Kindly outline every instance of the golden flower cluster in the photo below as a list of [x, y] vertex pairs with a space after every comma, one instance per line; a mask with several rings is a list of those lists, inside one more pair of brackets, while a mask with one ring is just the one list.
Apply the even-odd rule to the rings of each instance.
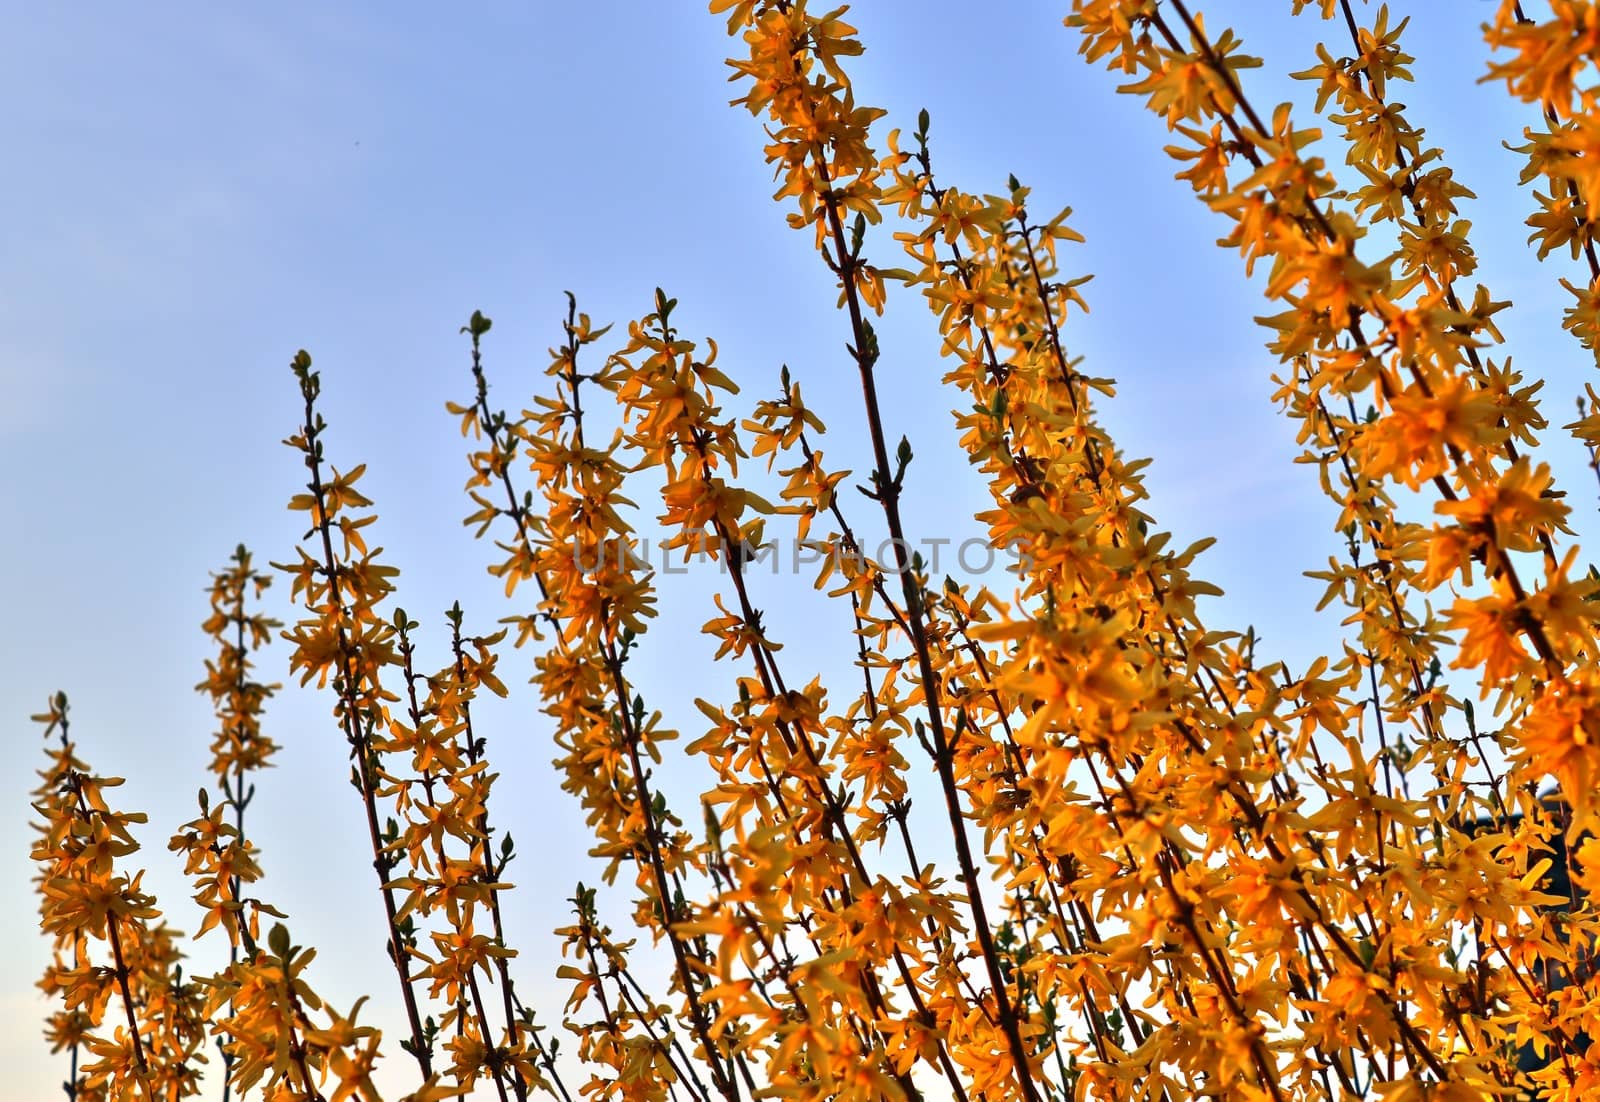
[[[802, 0], [711, 0], [738, 44], [738, 104], [760, 121], [780, 200], [837, 284], [843, 364], [862, 393], [864, 476], [825, 464], [824, 426], [786, 366], [772, 395], [746, 406], [715, 341], [686, 336], [678, 301], [660, 289], [614, 350], [570, 295], [542, 389], [516, 414], [490, 406], [482, 312], [468, 319], [472, 396], [448, 407], [470, 439], [467, 525], [495, 542], [488, 569], [521, 604], [500, 632], [475, 637], [452, 607], [447, 661], [433, 674], [421, 663], [422, 625], [394, 606], [396, 573], [367, 542], [373, 503], [325, 457], [319, 378], [305, 352], [293, 361], [305, 417], [290, 440], [308, 474], [289, 506], [309, 523], [288, 577], [303, 614], [283, 634], [302, 682], [330, 690], [373, 860], [419, 1099], [471, 1096], [676, 1102], [785, 1098], [854, 1102], [1381, 1098], [1394, 1102], [1592, 1098], [1600, 1088], [1599, 914], [1600, 677], [1595, 626], [1600, 575], [1582, 573], [1564, 496], [1541, 453], [1540, 383], [1513, 369], [1461, 207], [1473, 195], [1395, 97], [1412, 75], [1406, 19], [1339, 0], [1289, 0], [1337, 30], [1298, 73], [1312, 106], [1257, 109], [1244, 40], [1180, 0], [1072, 0], [1066, 21], [1087, 61], [1108, 66], [1166, 125], [1177, 171], [1274, 305], [1260, 321], [1280, 364], [1275, 389], [1343, 548], [1312, 572], [1345, 628], [1341, 649], [1294, 671], [1246, 631], [1220, 626], [1200, 555], [1158, 527], [1140, 459], [1122, 453], [1098, 411], [1116, 392], [1069, 351], [1089, 280], [1064, 264], [1072, 211], [1036, 213], [1032, 189], [1013, 178], [968, 190], [935, 174], [931, 120], [878, 134], [885, 111], [858, 102], [849, 69], [863, 48], [842, 7], [815, 15]], [[227, 931], [231, 961], [211, 977], [184, 978], [175, 936], [127, 871], [137, 816], [116, 814], [68, 740], [64, 697], [40, 718], [60, 739], [37, 795], [43, 927], [53, 938], [51, 1045], [72, 1052], [71, 1097], [181, 1098], [197, 1092], [205, 1038], [219, 1040], [226, 1088], [271, 1098], [374, 1099], [379, 1032], [327, 1007], [308, 984], [311, 958], [254, 892], [262, 871], [243, 825], [254, 773], [273, 758], [251, 656], [279, 625], [249, 607], [267, 585], [242, 548], [212, 587], [215, 800], [176, 834], [207, 930]], [[605, 890], [577, 884], [555, 977], [568, 985], [560, 1037], [548, 1036], [518, 995], [501, 903], [515, 846], [489, 816], [497, 779], [472, 707], [482, 690], [505, 697], [498, 646], [525, 646], [564, 789], [581, 804]], [[1553, 0], [1543, 23], [1504, 0], [1486, 26], [1490, 76], [1545, 117], [1520, 149], [1537, 190], [1533, 243], [1590, 264], [1565, 323], [1586, 348], [1600, 348], [1600, 270], [1590, 209], [1600, 148], [1600, 4]], [[918, 553], [904, 496], [918, 469], [892, 397], [913, 384], [908, 350], [882, 347], [873, 323], [907, 289], [928, 308], [961, 449], [989, 491], [977, 518], [989, 547], [1018, 552], [1006, 591], [944, 577]], [[715, 562], [725, 579], [701, 628], [714, 650], [685, 738], [642, 696], [637, 663], [656, 646], [658, 578], [639, 530], [649, 524], [666, 556]], [[786, 537], [809, 552], [822, 607], [855, 669], [847, 685], [794, 665], [756, 565]], [[1591, 388], [1570, 431], [1600, 456], [1600, 398]], [[682, 775], [700, 779], [694, 814], [671, 806]]]

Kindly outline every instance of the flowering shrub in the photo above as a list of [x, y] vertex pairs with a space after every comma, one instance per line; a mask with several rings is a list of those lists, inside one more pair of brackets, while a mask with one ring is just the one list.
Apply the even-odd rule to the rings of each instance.
[[[719, 366], [716, 342], [685, 336], [664, 291], [615, 337], [569, 303], [543, 388], [519, 414], [490, 406], [482, 313], [467, 323], [471, 391], [450, 409], [470, 443], [469, 516], [514, 607], [503, 631], [474, 636], [455, 607], [443, 668], [420, 666], [418, 632], [366, 531], [376, 518], [356, 467], [335, 467], [310, 355], [293, 358], [305, 416], [289, 437], [308, 478], [289, 503], [307, 530], [284, 574], [301, 612], [286, 630], [257, 610], [269, 578], [243, 548], [213, 582], [205, 690], [217, 706], [212, 785], [169, 843], [194, 881], [200, 936], [218, 928], [231, 948], [219, 972], [184, 973], [179, 940], [133, 870], [133, 823], [72, 742], [64, 694], [39, 717], [52, 743], [35, 804], [42, 923], [56, 950], [41, 986], [62, 999], [47, 1028], [73, 1098], [181, 1099], [220, 1079], [223, 1098], [372, 1099], [378, 1058], [415, 1064], [413, 1099], [483, 1096], [739, 1102], [743, 1099], [1188, 1099], [1600, 1097], [1600, 979], [1596, 979], [1600, 720], [1595, 573], [1580, 570], [1564, 498], [1537, 449], [1550, 429], [1531, 382], [1511, 368], [1457, 201], [1470, 195], [1393, 96], [1408, 74], [1402, 21], [1337, 0], [1288, 0], [1334, 32], [1303, 73], [1347, 163], [1337, 169], [1307, 150], [1320, 126], [1252, 101], [1243, 40], [1210, 30], [1187, 0], [1072, 0], [1067, 32], [1169, 125], [1172, 158], [1249, 272], [1264, 267], [1277, 397], [1328, 497], [1347, 552], [1315, 574], [1348, 631], [1345, 649], [1293, 671], [1243, 634], [1201, 622], [1198, 546], [1175, 548], [1147, 508], [1140, 472], [1095, 417], [1112, 384], [1084, 373], [1066, 345], [1087, 277], [1062, 270], [1069, 212], [1037, 212], [1017, 179], [961, 185], [936, 174], [930, 120], [882, 132], [883, 111], [856, 103], [848, 68], [862, 48], [842, 9], [816, 15], [800, 0], [712, 0], [736, 42], [736, 102], [762, 121], [786, 216], [834, 277], [872, 458], [857, 495], [824, 457], [824, 427], [786, 368], [767, 398], [749, 403]], [[260, 892], [263, 866], [245, 828], [254, 772], [279, 751], [262, 722], [274, 686], [253, 681], [257, 651], [279, 636], [294, 674], [329, 694], [363, 812], [406, 1030], [392, 1039], [315, 994], [314, 956]], [[566, 790], [582, 804], [602, 879], [632, 891], [633, 910], [613, 915], [580, 883], [554, 975], [570, 986], [559, 1025], [521, 1000], [500, 907], [515, 847], [491, 825], [496, 777], [472, 706], [482, 692], [503, 696], [506, 643], [526, 650]], [[1567, 330], [1600, 357], [1600, 271], [1592, 206], [1600, 186], [1600, 4], [1553, 0], [1543, 22], [1502, 0], [1486, 23], [1489, 75], [1543, 117], [1522, 144], [1538, 255], [1569, 256]], [[882, 400], [875, 328], [895, 284], [918, 292], [937, 320], [963, 448], [988, 485], [987, 547], [1013, 551], [1004, 587], [937, 578], [900, 509], [914, 457]], [[726, 581], [704, 626], [732, 674], [709, 678], [684, 738], [641, 696], [629, 664], [653, 640], [657, 575], [633, 520], [656, 516], [665, 553], [716, 561]], [[757, 561], [783, 539], [804, 550], [818, 590], [849, 607], [860, 685], [841, 695], [781, 655], [782, 625], [766, 623]], [[698, 810], [671, 808], [652, 772], [671, 755], [704, 778]], [[1600, 450], [1600, 396], [1591, 387], [1569, 432]], [[865, 255], [869, 228], [887, 219], [903, 254], [881, 264]], [[778, 473], [775, 501], [740, 484], [740, 461]], [[940, 803], [912, 811], [908, 780], [932, 776]], [[666, 986], [651, 985], [635, 961], [653, 952], [668, 962]]]

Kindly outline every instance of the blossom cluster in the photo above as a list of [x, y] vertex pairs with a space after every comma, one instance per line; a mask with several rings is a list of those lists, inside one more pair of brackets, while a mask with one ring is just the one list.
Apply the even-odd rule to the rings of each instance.
[[[373, 1100], [383, 1037], [318, 998], [281, 913], [260, 896], [261, 856], [244, 829], [257, 775], [280, 751], [261, 721], [276, 686], [254, 681], [255, 650], [281, 634], [291, 671], [330, 695], [373, 865], [404, 1026], [397, 1044], [419, 1100], [493, 1093], [502, 1101], [742, 1102], [746, 1097], [865, 1102], [1131, 1102], [1136, 1099], [1580, 1100], [1600, 1092], [1600, 979], [1595, 974], [1600, 876], [1600, 573], [1580, 569], [1569, 502], [1539, 450], [1549, 429], [1537, 382], [1514, 369], [1462, 210], [1472, 194], [1396, 98], [1412, 66], [1406, 20], [1339, 0], [1288, 0], [1335, 31], [1298, 72], [1310, 105], [1257, 108], [1244, 40], [1181, 0], [1071, 0], [1065, 22], [1086, 61], [1110, 68], [1165, 126], [1180, 188], [1200, 201], [1273, 305], [1260, 322], [1279, 367], [1271, 383], [1343, 549], [1310, 571], [1343, 629], [1340, 648], [1296, 670], [1233, 625], [1201, 567], [1210, 539], [1183, 547], [1160, 527], [1140, 459], [1122, 452], [1100, 413], [1117, 389], [1069, 350], [1090, 280], [1068, 264], [1079, 231], [1016, 177], [964, 186], [935, 171], [932, 119], [884, 131], [885, 110], [858, 102], [850, 71], [864, 48], [843, 7], [816, 15], [803, 0], [711, 0], [737, 44], [734, 103], [759, 120], [780, 203], [837, 288], [839, 365], [860, 389], [865, 472], [852, 476], [791, 369], [750, 402], [714, 340], [685, 330], [692, 309], [660, 289], [612, 342], [570, 296], [540, 389], [516, 412], [490, 406], [484, 314], [467, 320], [472, 394], [448, 407], [469, 443], [466, 515], [512, 608], [501, 630], [475, 636], [457, 604], [432, 673], [424, 625], [397, 606], [397, 573], [368, 542], [376, 517], [358, 466], [334, 468], [309, 355], [293, 359], [304, 415], [289, 440], [307, 477], [289, 504], [307, 529], [284, 573], [301, 611], [287, 629], [255, 608], [269, 584], [243, 547], [213, 581], [206, 630], [218, 648], [200, 686], [216, 707], [211, 790], [170, 842], [194, 883], [201, 933], [224, 930], [230, 959], [211, 974], [184, 975], [178, 940], [127, 864], [141, 816], [117, 812], [69, 739], [64, 696], [39, 717], [53, 744], [36, 801], [42, 925], [55, 950], [41, 987], [63, 1001], [46, 1034], [70, 1058], [69, 1097], [179, 1099], [196, 1094], [214, 1042], [226, 1090], [278, 1099]], [[1495, 80], [1544, 119], [1523, 136], [1536, 251], [1588, 263], [1564, 323], [1585, 349], [1600, 350], [1600, 269], [1591, 210], [1600, 181], [1600, 3], [1553, 0], [1543, 22], [1502, 0], [1484, 28]], [[514, 858], [476, 699], [510, 694], [500, 672], [505, 641], [522, 649], [563, 788], [581, 807], [604, 889], [576, 884], [554, 974], [568, 996], [556, 1031], [523, 1004], [501, 904]], [[928, 310], [930, 380], [956, 396], [955, 434], [982, 487], [981, 551], [916, 529], [901, 502], [919, 469], [891, 398], [917, 382], [918, 350], [881, 345], [873, 319], [903, 304]], [[714, 652], [682, 720], [645, 702], [637, 663], [678, 644], [657, 624], [659, 591], [692, 560], [716, 564], [719, 587], [699, 628]], [[810, 576], [852, 676], [842, 684], [786, 655], [770, 577], [786, 559]], [[1600, 396], [1591, 387], [1569, 432], [1600, 457]], [[701, 782], [685, 810], [668, 774]]]

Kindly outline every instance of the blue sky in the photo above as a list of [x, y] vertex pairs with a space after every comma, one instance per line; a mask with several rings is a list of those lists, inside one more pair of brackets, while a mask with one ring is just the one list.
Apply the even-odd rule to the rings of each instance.
[[[0, 544], [0, 699], [7, 763], [0, 784], [0, 982], [0, 1100], [48, 1098], [64, 1072], [36, 1038], [45, 1006], [31, 986], [46, 956], [27, 891], [28, 800], [40, 739], [26, 718], [57, 688], [69, 691], [82, 750], [102, 772], [125, 776], [124, 805], [151, 812], [141, 857], [174, 925], [196, 925], [165, 838], [191, 813], [212, 721], [193, 689], [206, 655], [204, 582], [242, 540], [264, 559], [284, 560], [300, 532], [284, 507], [302, 472], [281, 439], [294, 430], [298, 399], [286, 363], [303, 346], [322, 369], [330, 454], [341, 467], [364, 461], [388, 560], [401, 568], [400, 601], [440, 644], [443, 609], [459, 598], [479, 631], [510, 611], [465, 528], [463, 445], [442, 403], [470, 393], [460, 326], [475, 307], [495, 318], [486, 361], [499, 401], [515, 406], [536, 387], [570, 288], [599, 324], [645, 313], [658, 284], [673, 294], [687, 335], [716, 337], [745, 412], [787, 363], [829, 425], [829, 463], [865, 469], [864, 433], [830, 278], [774, 202], [757, 122], [727, 103], [725, 25], [697, 4], [602, 4], [376, 5], [14, 7], [0, 51], [0, 139], [10, 151], [0, 227], [0, 511], [14, 535]], [[1066, 339], [1091, 373], [1120, 381], [1102, 416], [1128, 454], [1153, 456], [1151, 512], [1182, 541], [1220, 535], [1197, 572], [1228, 590], [1209, 612], [1215, 627], [1258, 626], [1268, 651], [1299, 665], [1340, 639], [1335, 621], [1310, 615], [1319, 587], [1301, 576], [1333, 551], [1332, 514], [1269, 399], [1273, 364], [1251, 315], [1268, 312], [1234, 257], [1213, 246], [1224, 226], [1173, 180], [1162, 124], [1079, 59], [1056, 2], [974, 8], [951, 0], [869, 0], [853, 13], [869, 52], [853, 65], [858, 97], [909, 131], [927, 106], [940, 175], [968, 190], [996, 190], [1015, 172], [1043, 212], [1069, 203], [1088, 242], [1063, 253], [1067, 272], [1096, 274]], [[1519, 365], [1546, 380], [1546, 412], [1559, 426], [1586, 378], [1588, 359], [1559, 329], [1561, 259], [1540, 267], [1525, 246], [1517, 158], [1500, 146], [1534, 119], [1496, 87], [1479, 85], [1488, 2], [1408, 3], [1417, 84], [1396, 93], [1479, 200], [1467, 206], [1484, 282], [1518, 306], [1503, 325]], [[318, 983], [335, 1002], [392, 1002], [377, 901], [327, 697], [285, 689], [267, 719], [284, 750], [251, 815], [268, 874], [264, 892], [290, 914], [297, 939], [319, 946]], [[575, 880], [596, 878], [576, 809], [556, 788], [546, 725], [527, 690], [487, 715], [505, 823], [521, 843], [509, 918], [525, 992], [555, 1021], [554, 937]], [[880, 328], [889, 431], [913, 441], [908, 527], [950, 539], [972, 534], [983, 488], [956, 451], [931, 321], [915, 296], [897, 294]], [[691, 696], [728, 697], [735, 670], [712, 670], [702, 623], [717, 579], [663, 579], [662, 622], [636, 659], [646, 697], [685, 726], [697, 722]], [[1269, 65], [1248, 75], [1251, 98], [1267, 105], [1306, 91], [1281, 75], [1311, 65], [1314, 42], [1343, 30], [1259, 0], [1206, 5], [1213, 29], [1232, 24]], [[762, 601], [791, 670], [850, 676], [839, 611], [810, 599], [805, 581], [769, 579]], [[1557, 430], [1545, 450], [1574, 496], [1580, 535], [1593, 534], [1592, 482], [1578, 448]], [[263, 668], [283, 680], [287, 646], [269, 649]], [[195, 968], [226, 951], [210, 937], [195, 947]], [[525, 677], [528, 655], [508, 654], [502, 668]], [[879, 241], [872, 257], [895, 265], [897, 252]], [[287, 619], [285, 585], [270, 604]]]

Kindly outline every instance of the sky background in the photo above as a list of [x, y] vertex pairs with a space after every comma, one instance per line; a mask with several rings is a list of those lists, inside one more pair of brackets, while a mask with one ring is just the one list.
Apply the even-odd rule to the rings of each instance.
[[[0, 1101], [51, 1098], [65, 1071], [38, 1038], [46, 1003], [31, 986], [48, 957], [29, 890], [29, 793], [41, 755], [34, 713], [57, 688], [69, 691], [80, 750], [100, 772], [127, 777], [121, 806], [151, 812], [140, 855], [171, 922], [191, 930], [197, 918], [165, 839], [193, 813], [213, 720], [195, 685], [207, 655], [205, 582], [242, 540], [264, 561], [287, 559], [301, 531], [283, 506], [304, 477], [298, 457], [281, 444], [300, 412], [288, 361], [303, 346], [320, 368], [334, 464], [369, 463], [364, 489], [379, 505], [377, 532], [433, 666], [444, 663], [442, 610], [459, 598], [478, 632], [515, 610], [484, 571], [491, 549], [464, 530], [464, 446], [442, 404], [471, 394], [461, 325], [474, 308], [494, 317], [486, 361], [497, 403], [519, 407], [540, 383], [570, 289], [599, 324], [644, 314], [658, 284], [675, 297], [684, 334], [718, 339], [723, 369], [746, 388], [727, 408], [745, 414], [788, 364], [831, 430], [823, 445], [831, 466], [867, 468], [858, 392], [830, 277], [775, 203], [758, 122], [728, 104], [725, 24], [696, 3], [617, 3], [440, 5], [10, 5], [0, 51], [0, 141], [12, 151], [0, 184], [0, 512], [11, 535], [0, 542], [0, 932]], [[1063, 251], [1064, 272], [1097, 276], [1065, 336], [1087, 372], [1120, 381], [1101, 416], [1126, 454], [1152, 456], [1150, 512], [1182, 542], [1220, 536], [1195, 571], [1228, 591], [1207, 610], [1212, 627], [1257, 626], [1265, 652], [1299, 667], [1341, 639], [1337, 618], [1311, 616], [1321, 586], [1301, 576], [1334, 552], [1333, 515], [1270, 400], [1275, 365], [1251, 316], [1270, 311], [1234, 256], [1213, 246], [1226, 227], [1173, 178], [1162, 124], [1078, 57], [1059, 2], [974, 6], [949, 0], [869, 0], [852, 12], [868, 53], [851, 64], [858, 96], [909, 132], [926, 106], [940, 178], [968, 190], [1001, 190], [1009, 172], [1032, 186], [1039, 215], [1069, 204], [1088, 243]], [[1519, 158], [1501, 146], [1535, 118], [1496, 86], [1479, 85], [1487, 1], [1415, 0], [1406, 41], [1418, 80], [1393, 92], [1479, 199], [1467, 205], [1483, 281], [1518, 308], [1498, 318], [1523, 369], [1547, 379], [1545, 412], [1559, 426], [1586, 379], [1588, 357], [1560, 330], [1562, 258], [1540, 267], [1523, 241], [1530, 197], [1517, 189]], [[249, 815], [267, 872], [262, 894], [289, 913], [296, 940], [320, 948], [315, 981], [336, 1005], [395, 1003], [360, 815], [328, 696], [285, 688], [265, 720], [282, 750]], [[553, 1024], [567, 986], [553, 979], [559, 925], [576, 880], [598, 877], [576, 806], [557, 787], [548, 726], [527, 688], [480, 716], [500, 775], [495, 816], [520, 842], [508, 915], [522, 993]], [[879, 328], [888, 431], [915, 446], [906, 504], [911, 532], [962, 540], [987, 496], [957, 450], [932, 320], [917, 296], [899, 292]], [[632, 667], [648, 700], [696, 735], [692, 696], [728, 700], [737, 670], [708, 668], [713, 646], [700, 632], [717, 576], [660, 578], [662, 618]], [[1311, 66], [1319, 37], [1345, 50], [1342, 26], [1289, 17], [1287, 0], [1201, 5], [1268, 61], [1245, 85], [1259, 107], [1307, 92], [1282, 74]], [[853, 678], [842, 611], [811, 597], [807, 579], [762, 578], [757, 592], [793, 680]], [[1593, 482], [1578, 447], [1556, 430], [1543, 450], [1573, 494], [1579, 535], [1594, 538]], [[390, 1087], [406, 1082], [393, 1015], [375, 1014], [389, 1034]], [[210, 969], [227, 951], [218, 935], [196, 944], [192, 969]], [[286, 681], [288, 646], [277, 642], [261, 659], [269, 678]], [[513, 686], [528, 673], [529, 654], [509, 652], [501, 665]], [[664, 782], [687, 801], [700, 786], [668, 767]], [[287, 584], [277, 585], [268, 611], [289, 620]], [[869, 255], [893, 267], [899, 251], [879, 238]], [[859, 499], [845, 508], [869, 532], [873, 515]]]

